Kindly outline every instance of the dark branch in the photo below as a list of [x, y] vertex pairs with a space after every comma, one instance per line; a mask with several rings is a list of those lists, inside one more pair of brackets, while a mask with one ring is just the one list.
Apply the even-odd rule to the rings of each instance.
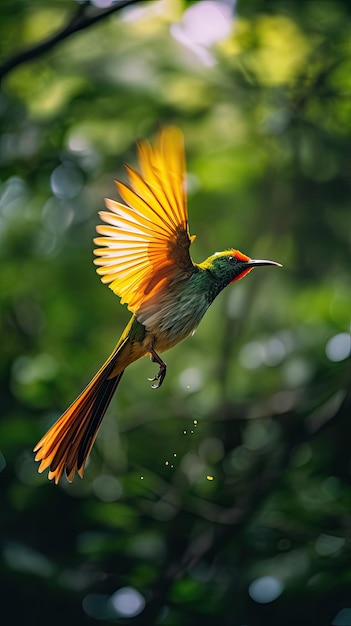
[[17, 67], [48, 52], [61, 42], [77, 32], [85, 29], [105, 19], [110, 15], [126, 7], [141, 1], [142, 0], [122, 0], [106, 9], [96, 9], [88, 3], [81, 4], [62, 28], [45, 40], [14, 55], [0, 65], [0, 80]]

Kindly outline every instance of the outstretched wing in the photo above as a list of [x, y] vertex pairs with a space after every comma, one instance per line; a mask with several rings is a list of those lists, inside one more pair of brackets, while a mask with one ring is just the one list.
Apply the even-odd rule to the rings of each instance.
[[190, 275], [194, 268], [189, 253], [190, 243], [196, 238], [189, 235], [186, 195], [185, 190], [185, 162], [183, 136], [179, 129], [172, 127], [166, 127], [159, 134], [153, 147], [146, 140], [138, 144], [138, 158], [141, 174], [126, 164], [130, 187], [116, 181], [120, 194], [126, 205], [106, 198], [105, 202], [108, 211], [101, 211], [99, 215], [106, 225], [99, 225], [96, 229], [99, 236], [93, 240], [100, 247], [94, 250], [98, 258], [94, 260], [103, 283], [108, 283], [110, 288], [120, 297], [122, 303], [128, 303], [129, 310], [136, 312], [141, 304], [153, 296], [173, 278]]

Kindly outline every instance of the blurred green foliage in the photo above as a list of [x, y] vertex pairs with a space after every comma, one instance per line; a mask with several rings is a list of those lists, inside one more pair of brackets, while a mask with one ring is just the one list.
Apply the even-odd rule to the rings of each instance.
[[[4, 77], [0, 96], [1, 140], [0, 256], [1, 260], [1, 421], [0, 426], [2, 615], [17, 624], [75, 624], [106, 623], [250, 626], [292, 624], [344, 626], [351, 623], [350, 353], [351, 133], [351, 36], [350, 3], [338, 0], [293, 3], [256, 0], [237, 3], [230, 32], [213, 46], [194, 51], [172, 37], [171, 32], [195, 3], [166, 1], [137, 3], [72, 36], [37, 58], [16, 67]], [[182, 127], [186, 141], [191, 233], [199, 234], [192, 251], [196, 261], [232, 245], [253, 256], [283, 262], [284, 270], [260, 269], [219, 296], [194, 337], [165, 356], [170, 370], [162, 390], [152, 392], [146, 379], [155, 372], [147, 359], [130, 366], [104, 421], [83, 479], [56, 487], [38, 474], [31, 450], [36, 441], [77, 395], [111, 350], [128, 318], [128, 312], [98, 279], [92, 265], [92, 239], [104, 196], [118, 197], [112, 179], [124, 179], [123, 160], [135, 165], [135, 140], [153, 136], [165, 122]], [[53, 35], [76, 9], [73, 0], [48, 3], [43, 0], [6, 0], [1, 7], [2, 62]]]

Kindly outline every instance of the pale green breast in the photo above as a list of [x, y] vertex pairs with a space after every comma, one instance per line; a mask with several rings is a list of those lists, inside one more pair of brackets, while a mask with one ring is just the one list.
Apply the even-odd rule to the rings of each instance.
[[211, 277], [204, 270], [196, 270], [193, 275], [186, 279], [169, 284], [167, 289], [157, 295], [150, 301], [141, 306], [136, 315], [138, 321], [144, 325], [148, 333], [152, 334], [154, 349], [161, 352], [170, 348], [184, 339], [195, 331], [198, 325], [215, 296], [211, 292]]

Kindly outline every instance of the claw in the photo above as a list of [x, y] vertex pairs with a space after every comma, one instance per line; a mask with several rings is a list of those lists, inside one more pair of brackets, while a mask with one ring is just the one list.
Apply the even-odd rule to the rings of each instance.
[[157, 381], [155, 384], [151, 385], [151, 388], [156, 389], [160, 387], [161, 386], [166, 375], [167, 366], [164, 362], [159, 356], [152, 348], [150, 351], [150, 357], [152, 362], [157, 363], [160, 365], [159, 370], [156, 375], [152, 378], [148, 378], [149, 382]]

